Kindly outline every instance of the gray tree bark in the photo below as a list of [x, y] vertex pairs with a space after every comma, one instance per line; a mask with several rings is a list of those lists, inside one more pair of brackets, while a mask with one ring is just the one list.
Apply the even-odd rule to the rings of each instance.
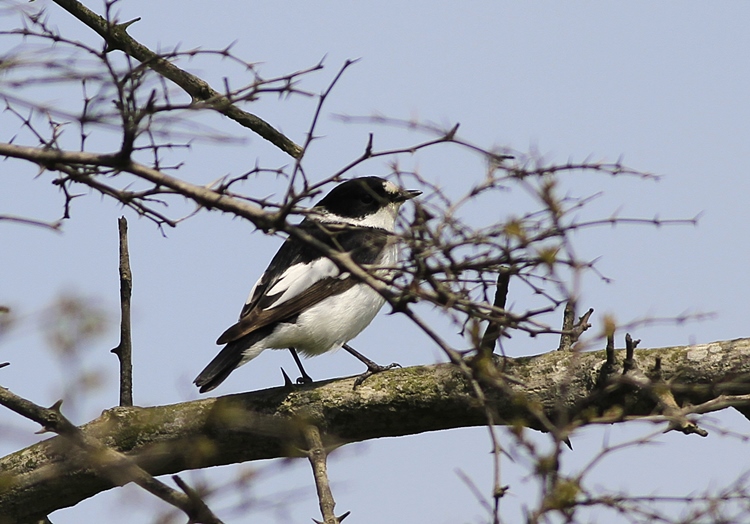
[[[506, 378], [481, 378], [487, 406], [477, 400], [470, 379], [448, 363], [399, 369], [373, 376], [355, 390], [352, 378], [337, 379], [296, 388], [276, 388], [164, 406], [112, 408], [82, 429], [113, 449], [127, 454], [149, 473], [159, 475], [192, 469], [278, 457], [303, 456], [305, 423], [318, 426], [325, 445], [331, 449], [351, 442], [487, 424], [486, 407], [492, 410], [495, 421], [549, 431], [563, 431], [561, 439], [580, 424], [611, 423], [644, 416], [670, 423], [673, 429], [692, 432], [686, 415], [749, 405], [750, 394], [750, 338], [700, 345], [636, 350], [631, 362], [620, 349], [608, 365], [605, 351], [579, 353], [555, 351], [530, 358], [498, 358], [498, 367]], [[37, 521], [57, 509], [69, 507], [114, 485], [96, 474], [77, 450], [61, 437], [54, 437], [0, 459], [0, 524]]]

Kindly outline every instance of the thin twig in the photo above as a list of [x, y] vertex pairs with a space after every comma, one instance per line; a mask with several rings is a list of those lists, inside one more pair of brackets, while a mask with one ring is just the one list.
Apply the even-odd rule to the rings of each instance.
[[0, 216], [0, 221], [7, 221], [49, 229], [59, 233], [61, 232], [62, 222], [59, 220], [55, 222], [47, 222], [39, 220], [11, 215], [4, 214]]
[[301, 162], [304, 155], [315, 138], [315, 129], [319, 120], [323, 107], [326, 101], [333, 89], [345, 72], [350, 66], [358, 61], [358, 59], [352, 60], [348, 59], [344, 63], [334, 78], [323, 92], [319, 95], [319, 99], [304, 143], [301, 149], [300, 153], [297, 157], [289, 186], [289, 191], [293, 190], [293, 183], [298, 172], [301, 168]]
[[120, 293], [121, 316], [120, 341], [117, 347], [110, 351], [118, 356], [120, 364], [120, 406], [133, 406], [132, 386], [133, 382], [132, 372], [132, 351], [131, 318], [132, 273], [130, 266], [127, 233], [127, 219], [123, 216], [118, 219], [119, 239], [119, 259]]
[[[500, 378], [492, 357], [496, 344], [502, 333], [505, 326], [499, 319], [489, 321], [477, 352], [478, 353], [472, 364], [478, 365], [481, 361], [481, 367], [473, 366], [475, 371], [480, 371], [483, 378], [489, 374], [496, 379]], [[486, 406], [485, 412], [490, 439], [493, 446], [493, 485], [492, 494], [494, 504], [491, 511], [493, 518], [493, 524], [499, 524], [499, 508], [500, 500], [506, 492], [509, 486], [501, 486], [501, 458], [503, 451], [501, 443], [495, 430], [495, 413]], [[496, 293], [494, 298], [493, 307], [500, 310], [504, 310], [506, 305], [511, 271], [500, 271], [497, 281]]]
[[197, 515], [211, 516], [212, 518], [216, 519], [207, 505], [198, 492], [191, 487], [177, 475], [173, 475], [172, 478], [177, 485], [185, 494], [193, 505], [192, 514]]
[[137, 41], [127, 34], [126, 29], [132, 22], [117, 25], [90, 10], [76, 0], [53, 0], [59, 5], [100, 35], [106, 42], [110, 49], [118, 49], [149, 67], [159, 74], [178, 85], [195, 100], [208, 102], [212, 108], [253, 131], [296, 159], [303, 151], [299, 146], [264, 120], [239, 108], [205, 81], [181, 69]]
[[235, 214], [251, 221], [259, 228], [272, 228], [277, 225], [275, 217], [270, 213], [264, 212], [260, 207], [228, 197], [208, 188], [196, 185], [168, 175], [160, 171], [132, 161], [124, 161], [116, 154], [102, 154], [74, 151], [68, 151], [22, 146], [6, 143], [0, 143], [0, 155], [28, 160], [51, 170], [59, 170], [59, 164], [66, 164], [111, 167], [123, 172], [129, 172], [137, 177], [171, 190], [188, 198], [207, 209], [217, 209]]

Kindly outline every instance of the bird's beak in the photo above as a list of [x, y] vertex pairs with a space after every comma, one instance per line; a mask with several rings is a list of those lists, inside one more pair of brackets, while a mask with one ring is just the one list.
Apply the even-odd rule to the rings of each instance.
[[422, 194], [422, 191], [418, 190], [402, 190], [397, 200], [399, 202], [403, 202], [414, 198]]

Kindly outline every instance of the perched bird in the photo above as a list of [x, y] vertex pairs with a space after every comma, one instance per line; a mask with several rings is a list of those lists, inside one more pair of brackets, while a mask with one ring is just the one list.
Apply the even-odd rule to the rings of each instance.
[[[334, 262], [306, 243], [291, 237], [283, 244], [264, 273], [252, 289], [238, 321], [218, 338], [217, 344], [227, 344], [194, 381], [202, 393], [214, 389], [235, 369], [253, 359], [266, 349], [290, 349], [302, 375], [298, 382], [312, 381], [303, 369], [296, 350], [307, 356], [317, 355], [341, 347], [366, 363], [369, 373], [389, 368], [378, 366], [346, 344], [369, 325], [385, 301], [375, 290], [345, 272], [341, 272]], [[324, 244], [349, 255], [354, 263], [366, 267], [393, 267], [397, 261], [398, 249], [393, 233], [399, 210], [404, 202], [419, 195], [420, 191], [404, 190], [381, 178], [372, 176], [349, 180], [332, 189], [310, 212], [299, 227]]]

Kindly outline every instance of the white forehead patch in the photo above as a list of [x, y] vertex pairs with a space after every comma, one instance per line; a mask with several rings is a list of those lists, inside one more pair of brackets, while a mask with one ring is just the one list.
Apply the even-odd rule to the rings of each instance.
[[389, 193], [396, 194], [400, 192], [400, 190], [398, 186], [389, 181], [384, 181], [383, 188], [384, 186], [385, 191]]

